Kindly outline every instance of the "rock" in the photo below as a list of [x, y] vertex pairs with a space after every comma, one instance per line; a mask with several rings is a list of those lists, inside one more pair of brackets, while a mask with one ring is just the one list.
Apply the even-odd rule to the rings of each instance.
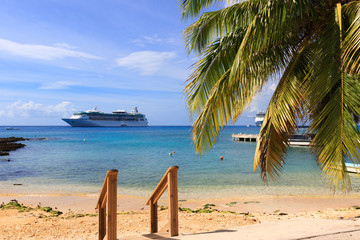
[[0, 144], [5, 143], [15, 142], [28, 140], [30, 139], [26, 139], [21, 137], [9, 137], [7, 138], [0, 138]]
[[6, 138], [0, 138], [0, 156], [8, 156], [10, 151], [14, 151], [20, 148], [22, 148], [26, 146], [25, 144], [21, 143], [17, 143], [18, 141], [35, 140], [46, 140], [46, 138], [31, 138], [13, 137], [10, 137]]
[[18, 141], [22, 141], [29, 140], [21, 137], [20, 138], [14, 137], [10, 137], [8, 138], [0, 138], [0, 156], [8, 156], [10, 151], [14, 151], [20, 148], [22, 148], [26, 146], [26, 145], [21, 143], [17, 143]]
[[0, 143], [0, 151], [3, 151], [7, 152], [16, 150], [20, 148], [22, 148], [26, 146], [25, 144], [19, 143], [8, 142], [6, 143]]

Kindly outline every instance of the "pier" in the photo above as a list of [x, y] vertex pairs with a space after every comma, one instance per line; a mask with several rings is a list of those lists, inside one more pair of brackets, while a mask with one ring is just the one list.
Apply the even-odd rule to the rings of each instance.
[[[289, 146], [303, 146], [307, 147], [311, 145], [311, 142], [313, 138], [313, 136], [309, 134], [299, 134], [295, 135], [292, 135], [290, 139], [289, 137]], [[244, 134], [241, 133], [237, 134], [232, 134], [233, 141], [248, 142], [257, 142], [259, 135], [257, 134]]]
[[258, 138], [258, 134], [244, 134], [238, 133], [240, 134], [232, 134], [233, 141], [237, 141], [250, 142], [256, 142]]

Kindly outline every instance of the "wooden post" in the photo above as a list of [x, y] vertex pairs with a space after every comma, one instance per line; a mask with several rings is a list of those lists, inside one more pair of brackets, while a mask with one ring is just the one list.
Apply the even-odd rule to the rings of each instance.
[[170, 236], [178, 236], [178, 199], [177, 178], [177, 169], [174, 171], [170, 171], [168, 174], [168, 196], [169, 216], [169, 228]]
[[154, 200], [151, 200], [150, 207], [150, 222], [151, 224], [150, 229], [150, 233], [154, 233], [158, 232], [158, 222], [157, 209], [157, 205], [156, 201], [155, 203], [151, 202]]
[[97, 239], [101, 240], [105, 237], [106, 233], [106, 205], [104, 208], [101, 206], [100, 205], [98, 209], [99, 213], [99, 235], [98, 233], [99, 238]]
[[108, 173], [109, 174], [107, 184], [107, 217], [108, 221], [107, 232], [107, 239], [110, 240], [116, 240], [117, 238], [117, 174], [118, 172], [113, 171], [109, 170]]

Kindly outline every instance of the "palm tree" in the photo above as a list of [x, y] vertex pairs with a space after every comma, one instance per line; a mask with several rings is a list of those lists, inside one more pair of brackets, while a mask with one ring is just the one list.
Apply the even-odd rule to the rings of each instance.
[[[310, 121], [308, 132], [315, 135], [312, 144], [314, 153], [326, 179], [335, 190], [340, 186], [346, 191], [351, 189], [351, 182], [345, 166], [345, 159], [349, 159], [354, 163], [359, 164], [360, 155], [359, 130], [357, 126], [360, 113], [360, 85], [359, 80], [360, 62], [360, 2], [347, 0], [255, 0], [237, 1], [224, 5], [230, 1], [212, 0], [179, 0], [183, 19], [199, 16], [198, 20], [191, 24], [184, 32], [185, 43], [187, 51], [197, 53], [200, 59], [195, 64], [185, 89], [188, 107], [192, 115], [196, 115], [192, 133], [197, 155], [215, 144], [220, 129], [230, 121], [234, 122], [250, 104], [253, 98], [262, 88], [265, 83], [275, 78], [279, 79], [276, 89], [269, 103], [259, 136], [254, 161], [254, 170], [261, 168], [261, 176], [264, 181], [277, 178], [282, 170], [288, 145], [288, 137], [296, 132], [298, 121]], [[200, 14], [203, 9], [218, 4], [224, 4], [222, 9]]]

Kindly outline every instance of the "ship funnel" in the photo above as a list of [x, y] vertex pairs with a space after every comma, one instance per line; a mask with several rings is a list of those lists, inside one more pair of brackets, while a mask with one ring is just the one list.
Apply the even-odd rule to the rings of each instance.
[[138, 113], [138, 111], [137, 107], [134, 107], [131, 113]]

